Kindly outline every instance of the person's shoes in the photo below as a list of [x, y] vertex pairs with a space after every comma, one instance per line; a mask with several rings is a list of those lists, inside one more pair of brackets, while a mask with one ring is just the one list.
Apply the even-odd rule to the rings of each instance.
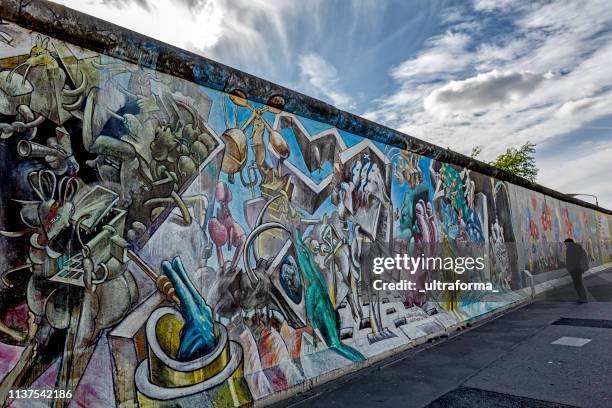
[[588, 303], [590, 302], [586, 299], [580, 299], [576, 302], [580, 304]]

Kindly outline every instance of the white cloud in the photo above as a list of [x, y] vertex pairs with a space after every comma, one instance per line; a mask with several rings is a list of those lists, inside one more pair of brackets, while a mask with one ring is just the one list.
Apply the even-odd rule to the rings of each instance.
[[[387, 5], [376, 0], [355, 0], [349, 4], [333, 5], [327, 0], [310, 0], [302, 2], [282, 0], [58, 0], [54, 1], [168, 43], [205, 56], [230, 66], [292, 88], [300, 86], [301, 74], [298, 64], [300, 55], [321, 47], [333, 48], [340, 37], [350, 39], [372, 32], [380, 23]], [[330, 14], [335, 8], [340, 8], [346, 18], [336, 26], [329, 26]], [[334, 98], [342, 103], [347, 103], [346, 94], [332, 91]], [[332, 33], [336, 42], [329, 40]]]
[[102, 3], [107, 5], [121, 9], [125, 8], [125, 7], [130, 5], [130, 3], [134, 3], [138, 5], [142, 8], [148, 11], [150, 10], [150, 5], [148, 0], [101, 0]]
[[[234, 0], [230, 2], [221, 0], [52, 0], [56, 2], [165, 42], [211, 58], [240, 69], [286, 84], [286, 69], [283, 64], [277, 64], [279, 60], [291, 60], [292, 51], [289, 42], [287, 25], [299, 17], [295, 11], [300, 8], [281, 0]], [[319, 0], [314, 0], [306, 6], [314, 9]]]
[[599, 108], [605, 109], [610, 102], [610, 99], [607, 97], [587, 97], [569, 101], [564, 103], [563, 103], [557, 111], [555, 115], [559, 118], [572, 118], [584, 111], [593, 110]]
[[[491, 159], [507, 148], [528, 141], [554, 145], [554, 139], [599, 118], [612, 114], [612, 70], [609, 65], [612, 60], [612, 11], [607, 1], [592, 0], [586, 7], [583, 1], [564, 0], [541, 5], [533, 2], [503, 1], [476, 1], [473, 6], [479, 11], [485, 11], [493, 18], [511, 19], [513, 30], [492, 38], [461, 30], [459, 38], [447, 37], [460, 25], [473, 19], [463, 11], [463, 20], [454, 15], [443, 37], [437, 36], [430, 40], [428, 49], [402, 63], [391, 74], [398, 84], [395, 92], [378, 100], [376, 105], [365, 115], [370, 119], [377, 120], [420, 138], [466, 153], [475, 145], [484, 146], [483, 159]], [[582, 161], [576, 164], [571, 182], [594, 191], [601, 188], [602, 194], [612, 195], [612, 186], [595, 185], [593, 174], [585, 169], [589, 156], [586, 152]], [[551, 166], [552, 171], [542, 167], [542, 181], [548, 183], [553, 179], [546, 174], [558, 174], [558, 166], [547, 160], [542, 166]], [[604, 150], [608, 155], [608, 161], [601, 159], [599, 170], [609, 161], [609, 147]], [[594, 157], [602, 158], [601, 150], [590, 150]], [[567, 190], [567, 184], [551, 184]]]
[[[594, 144], [591, 148], [578, 151], [572, 156], [559, 157], [555, 156], [541, 163], [540, 181], [550, 187], [566, 193], [588, 193], [597, 195], [599, 204], [605, 208], [612, 208], [612, 189], [610, 189], [610, 161], [612, 157], [612, 141]], [[559, 169], [563, 170], [563, 176], [559, 177]], [[577, 198], [588, 200], [588, 198], [579, 197]]]
[[517, 6], [520, 2], [520, 0], [474, 0], [474, 9], [478, 11], [492, 11], [500, 9], [505, 9], [511, 7]]
[[344, 109], [351, 108], [353, 103], [352, 97], [339, 89], [339, 80], [336, 68], [316, 53], [308, 53], [299, 58], [298, 66], [304, 79], [315, 91], [333, 104]]
[[54, 0], [54, 1], [149, 36], [183, 48], [189, 45], [203, 52], [214, 46], [221, 36], [224, 16], [224, 11], [219, 2], [208, 0], [195, 3], [186, 1], [160, 0], [151, 1], [143, 0]]
[[482, 74], [463, 80], [450, 82], [443, 86], [432, 91], [424, 100], [425, 111], [436, 114], [445, 114], [455, 112], [465, 112], [487, 110], [492, 106], [520, 98], [533, 91], [544, 79], [548, 75], [543, 75], [526, 72], [499, 71], [496, 70]]
[[511, 38], [506, 42], [499, 44], [484, 43], [479, 46], [476, 56], [476, 61], [478, 70], [486, 70], [491, 69], [504, 63], [508, 63], [519, 58], [529, 52], [531, 46], [529, 41], [525, 38]]
[[420, 54], [415, 58], [405, 61], [398, 66], [393, 68], [390, 73], [393, 78], [397, 80], [408, 79], [419, 79], [423, 76], [441, 75], [459, 71], [466, 67], [470, 62], [470, 57], [466, 52], [466, 48], [470, 42], [470, 38], [467, 34], [460, 32], [456, 33], [448, 32], [443, 35], [434, 37], [428, 41], [428, 49]]

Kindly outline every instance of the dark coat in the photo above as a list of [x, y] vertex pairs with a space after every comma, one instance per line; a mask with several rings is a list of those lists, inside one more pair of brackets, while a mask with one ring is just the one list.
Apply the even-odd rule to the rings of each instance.
[[566, 243], [566, 266], [569, 272], [584, 272], [589, 269], [589, 261], [588, 256], [586, 252], [579, 243]]

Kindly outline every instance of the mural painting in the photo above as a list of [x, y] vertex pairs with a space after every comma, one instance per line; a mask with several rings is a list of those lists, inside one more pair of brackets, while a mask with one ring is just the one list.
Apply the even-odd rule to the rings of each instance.
[[[46, 400], [52, 406], [241, 406], [345, 366], [356, 364], [518, 299], [515, 291], [525, 286], [522, 270], [549, 271], [564, 266], [559, 242], [568, 236], [586, 244], [594, 264], [609, 260], [612, 218], [430, 158], [393, 148], [274, 108], [250, 102], [238, 91], [229, 95], [7, 24], [0, 27], [7, 41], [0, 43], [0, 249], [2, 253], [0, 297], [0, 405], [28, 406], [28, 400], [13, 399], [12, 390], [29, 388], [69, 390], [72, 396]], [[466, 271], [461, 280], [491, 282], [500, 295], [490, 302], [458, 291], [433, 295], [419, 291], [428, 279], [452, 280], [457, 277], [417, 271], [418, 288], [414, 291], [375, 291], [371, 259], [397, 253], [460, 256], [482, 253], [490, 259], [484, 271]]]

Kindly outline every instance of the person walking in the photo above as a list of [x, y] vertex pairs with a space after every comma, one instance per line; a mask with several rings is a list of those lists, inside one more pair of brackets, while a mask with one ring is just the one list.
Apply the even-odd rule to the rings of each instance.
[[582, 277], [583, 273], [589, 269], [589, 261], [587, 253], [581, 245], [570, 238], [565, 239], [566, 249], [566, 267], [572, 279], [573, 283], [579, 297], [578, 302], [583, 303], [587, 303], [587, 293], [583, 283], [583, 279]]

